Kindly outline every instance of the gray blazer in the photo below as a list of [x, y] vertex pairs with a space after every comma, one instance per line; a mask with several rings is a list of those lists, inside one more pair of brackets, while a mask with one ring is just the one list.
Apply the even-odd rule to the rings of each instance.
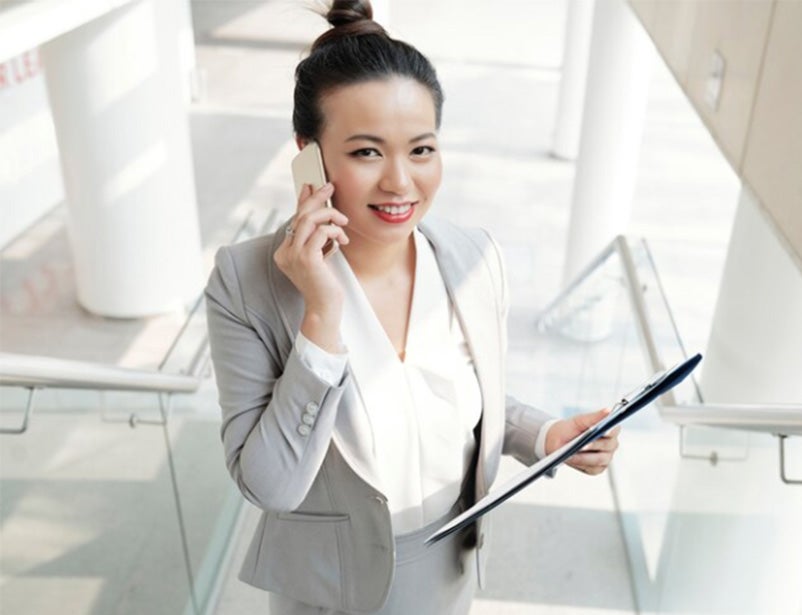
[[[386, 498], [369, 471], [365, 421], [348, 370], [336, 387], [325, 383], [303, 364], [293, 346], [303, 313], [302, 296], [274, 264], [273, 254], [285, 235], [282, 228], [277, 233], [219, 249], [205, 292], [212, 357], [222, 411], [222, 436], [228, 470], [246, 498], [264, 511], [239, 576], [245, 582], [310, 604], [338, 610], [368, 612], [380, 609], [388, 596], [394, 569], [394, 540]], [[501, 454], [511, 454], [525, 464], [534, 463], [536, 434], [549, 417], [504, 395], [507, 295], [500, 250], [485, 231], [462, 229], [429, 216], [420, 228], [432, 245], [449, 294], [472, 353], [483, 402], [477, 461], [468, 486], [472, 499], [484, 496], [496, 475]], [[483, 518], [465, 538], [466, 549], [474, 549], [480, 576], [484, 566], [488, 522]]]

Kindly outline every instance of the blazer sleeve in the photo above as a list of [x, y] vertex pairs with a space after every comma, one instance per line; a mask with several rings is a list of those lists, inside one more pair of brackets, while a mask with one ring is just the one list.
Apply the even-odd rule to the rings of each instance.
[[[296, 509], [303, 500], [317, 475], [329, 446], [339, 403], [348, 379], [348, 371], [341, 382], [333, 386], [318, 377], [300, 358], [293, 344], [289, 344], [289, 354], [282, 353], [267, 323], [258, 322], [259, 327], [254, 326], [256, 317], [246, 304], [235, 261], [229, 247], [219, 249], [205, 292], [210, 346], [222, 413], [221, 432], [227, 468], [246, 499], [263, 509], [284, 512]], [[277, 318], [274, 327], [283, 326]]]
[[[525, 465], [532, 465], [538, 460], [535, 451], [536, 443], [540, 430], [546, 422], [554, 418], [549, 414], [522, 402], [506, 394], [505, 399], [505, 426], [502, 453], [512, 456]], [[509, 293], [502, 252], [495, 240], [487, 233], [492, 249], [488, 257], [495, 282], [495, 294], [498, 303], [499, 321], [499, 329], [502, 357], [506, 358], [508, 347], [507, 341], [508, 335], [507, 324], [509, 309]]]
[[535, 453], [536, 443], [540, 430], [547, 421], [555, 418], [547, 413], [519, 401], [513, 397], [508, 395], [506, 399], [504, 444], [502, 450], [503, 454], [511, 455], [522, 463], [528, 466], [534, 464], [538, 459]]

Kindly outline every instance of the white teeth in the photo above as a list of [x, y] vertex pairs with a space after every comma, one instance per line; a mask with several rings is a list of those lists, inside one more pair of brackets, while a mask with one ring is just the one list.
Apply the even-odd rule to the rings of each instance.
[[377, 210], [392, 215], [398, 215], [403, 214], [407, 212], [411, 209], [412, 204], [403, 204], [405, 205], [393, 206], [375, 206]]

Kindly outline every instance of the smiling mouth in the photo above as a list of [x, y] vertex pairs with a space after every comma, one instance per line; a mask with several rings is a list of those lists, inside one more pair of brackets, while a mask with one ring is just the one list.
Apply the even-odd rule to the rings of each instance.
[[369, 204], [369, 208], [373, 211], [375, 216], [380, 220], [389, 224], [403, 224], [410, 220], [414, 214], [414, 208], [418, 202], [406, 202], [396, 204], [392, 203], [380, 204]]
[[397, 216], [403, 215], [409, 212], [415, 203], [403, 203], [405, 204], [391, 205], [378, 205], [370, 204], [369, 207], [374, 210], [388, 215]]

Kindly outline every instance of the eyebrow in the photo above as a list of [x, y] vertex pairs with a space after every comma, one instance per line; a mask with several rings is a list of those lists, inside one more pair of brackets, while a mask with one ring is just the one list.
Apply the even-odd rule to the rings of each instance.
[[[367, 134], [357, 134], [349, 137], [345, 140], [348, 142], [359, 140], [365, 140], [379, 144], [384, 144], [385, 140], [378, 136]], [[427, 132], [410, 139], [409, 143], [414, 143], [431, 138], [436, 138], [436, 134], [432, 132]]]

